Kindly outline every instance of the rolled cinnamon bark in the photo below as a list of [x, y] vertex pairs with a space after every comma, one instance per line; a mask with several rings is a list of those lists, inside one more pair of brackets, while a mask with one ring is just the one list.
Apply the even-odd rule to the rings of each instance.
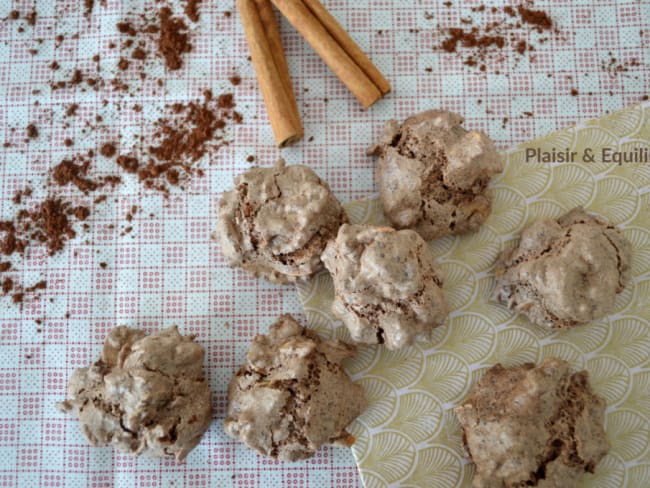
[[[325, 19], [325, 23], [301, 0], [272, 0], [272, 2], [307, 41], [323, 60], [364, 106], [368, 107], [383, 97], [384, 92], [369, 76], [348, 51], [358, 54], [361, 50], [347, 34], [341, 35], [342, 28], [330, 14], [323, 15], [324, 7], [312, 3], [316, 11]], [[382, 84], [384, 90], [389, 91], [390, 87], [387, 82]], [[330, 26], [336, 34], [336, 36], [326, 28], [326, 24]], [[339, 28], [334, 28], [334, 23]], [[343, 44], [339, 44], [339, 38]]]
[[379, 89], [384, 96], [392, 90], [389, 82], [356, 43], [340, 24], [318, 0], [303, 0], [304, 3], [319, 20], [336, 41], [366, 74]]
[[251, 55], [252, 61], [264, 100], [277, 145], [283, 147], [291, 144], [301, 139], [303, 135], [303, 130], [289, 75], [288, 68], [277, 24], [269, 0], [237, 0], [238, 8]]

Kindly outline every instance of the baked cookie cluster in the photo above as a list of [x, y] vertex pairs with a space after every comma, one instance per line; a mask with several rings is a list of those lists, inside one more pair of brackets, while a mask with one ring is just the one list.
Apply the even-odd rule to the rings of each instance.
[[557, 358], [547, 358], [537, 367], [530, 363], [506, 369], [499, 364], [489, 369], [479, 381], [465, 401], [454, 409], [462, 428], [464, 444], [471, 459], [476, 464], [476, 474], [472, 485], [477, 488], [533, 486], [556, 487], [573, 487], [584, 472], [591, 472], [608, 451], [609, 446], [604, 429], [605, 400], [594, 394], [588, 382], [587, 371], [573, 373], [567, 362]]
[[[461, 116], [447, 111], [433, 110], [414, 115], [401, 124], [389, 120], [378, 143], [369, 151], [378, 157], [377, 179], [384, 212], [392, 227], [350, 224], [344, 209], [327, 184], [305, 165], [288, 166], [281, 160], [270, 168], [253, 168], [236, 177], [234, 189], [224, 192], [218, 204], [218, 221], [215, 235], [227, 264], [281, 285], [307, 279], [324, 267], [332, 277], [334, 293], [332, 313], [345, 325], [353, 342], [398, 349], [429, 338], [432, 330], [444, 324], [449, 314], [441, 270], [426, 240], [475, 231], [488, 219], [491, 209], [490, 178], [504, 169], [493, 142], [484, 133], [463, 129]], [[586, 371], [572, 372], [570, 365], [559, 358], [546, 358], [539, 366], [491, 367], [455, 411], [462, 428], [465, 447], [476, 468], [474, 487], [574, 486], [582, 473], [592, 471], [609, 449], [604, 430], [605, 401], [591, 390]], [[78, 417], [91, 444], [110, 444], [128, 452], [183, 458], [198, 442], [210, 423], [210, 392], [203, 374], [203, 348], [173, 327], [148, 336], [143, 332], [120, 326], [109, 333], [100, 359], [90, 367], [77, 370], [70, 381], [69, 398], [59, 406]], [[309, 458], [323, 445], [349, 445], [355, 441], [346, 429], [368, 405], [362, 388], [347, 375], [341, 361], [356, 354], [356, 346], [340, 341], [324, 340], [285, 314], [253, 340], [244, 363], [230, 381], [224, 432], [265, 456], [289, 462]], [[496, 262], [493, 298], [538, 325], [561, 328], [586, 324], [613, 312], [616, 298], [630, 280], [631, 245], [615, 225], [578, 207], [557, 219], [539, 219], [524, 230], [518, 245], [503, 252]]]
[[148, 335], [140, 330], [120, 326], [111, 330], [106, 337], [100, 359], [89, 367], [76, 369], [68, 384], [68, 399], [58, 404], [59, 408], [76, 416], [88, 441], [95, 446], [112, 445], [120, 450], [134, 455], [145, 454], [154, 457], [172, 456], [181, 462], [199, 442], [211, 421], [210, 389], [203, 370], [204, 348], [194, 341], [194, 337], [180, 335], [176, 326]]
[[228, 435], [239, 440], [264, 455], [286, 461], [294, 461], [311, 457], [323, 445], [329, 444], [350, 446], [354, 439], [345, 429], [367, 406], [362, 388], [353, 382], [341, 366], [341, 360], [354, 355], [356, 348], [341, 341], [322, 340], [317, 334], [302, 327], [292, 316], [284, 314], [269, 327], [268, 334], [256, 336], [247, 354], [246, 362], [233, 377], [228, 390], [228, 407], [225, 430]]
[[272, 168], [253, 168], [235, 178], [235, 188], [224, 193], [218, 203], [218, 217], [215, 238], [219, 241], [224, 256], [230, 266], [242, 268], [252, 274], [277, 283], [288, 283], [307, 278], [322, 267], [320, 256], [329, 240], [335, 237], [340, 225], [347, 221], [346, 213], [325, 182], [319, 178], [311, 168], [302, 165], [286, 166], [283, 160], [279, 160]]
[[582, 208], [576, 208], [557, 219], [540, 219], [523, 231], [519, 245], [502, 253], [495, 268], [496, 281], [494, 299], [511, 309], [527, 316], [530, 321], [536, 324], [553, 328], [562, 328], [585, 324], [603, 317], [613, 310], [616, 296], [622, 292], [630, 278], [631, 254], [631, 244], [616, 227], [603, 218], [587, 214]]
[[401, 125], [395, 120], [388, 121], [378, 143], [369, 149], [369, 154], [378, 157], [377, 182], [384, 213], [395, 229], [414, 229], [426, 240], [475, 231], [486, 221], [491, 212], [492, 198], [488, 185], [491, 177], [503, 170], [503, 162], [493, 142], [481, 131], [468, 131], [462, 127], [463, 119], [460, 115], [444, 110], [430, 110], [407, 118]]
[[425, 241], [416, 232], [409, 230], [398, 231], [391, 228], [344, 224], [340, 229], [336, 239], [329, 243], [322, 256], [323, 261], [334, 281], [335, 297], [331, 312], [347, 326], [354, 341], [369, 344], [382, 344], [389, 349], [396, 349], [409, 345], [417, 339], [428, 339], [432, 329], [443, 324], [448, 314], [448, 309], [442, 288], [442, 279], [431, 252]]

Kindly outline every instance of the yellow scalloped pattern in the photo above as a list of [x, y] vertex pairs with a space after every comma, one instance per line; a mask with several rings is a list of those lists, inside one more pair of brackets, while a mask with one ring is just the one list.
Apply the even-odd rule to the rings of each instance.
[[[346, 365], [352, 376], [364, 386], [371, 406], [350, 429], [358, 439], [353, 448], [365, 487], [470, 487], [474, 469], [463, 457], [459, 426], [450, 408], [463, 399], [487, 368], [498, 362], [509, 366], [556, 355], [568, 361], [577, 369], [587, 368], [594, 389], [607, 399], [606, 431], [613, 447], [594, 474], [585, 476], [580, 486], [616, 487], [648, 484], [650, 441], [650, 249], [650, 164], [617, 165], [602, 163], [547, 164], [525, 163], [526, 147], [585, 149], [650, 147], [650, 104], [641, 104], [507, 151], [505, 171], [493, 182], [494, 204], [492, 215], [477, 234], [443, 238], [430, 244], [445, 274], [445, 291], [453, 311], [446, 325], [435, 330], [431, 342], [417, 344], [402, 351], [389, 351], [380, 347], [364, 347]], [[557, 333], [537, 327], [488, 300], [493, 284], [491, 269], [499, 252], [515, 243], [522, 230], [538, 217], [556, 217], [577, 205], [603, 215], [621, 227], [634, 246], [633, 280], [618, 300], [614, 314], [591, 325]], [[334, 286], [325, 271], [297, 287], [310, 325], [326, 337], [349, 339], [348, 331], [330, 314]], [[386, 225], [377, 199], [356, 201], [347, 205], [352, 222]]]

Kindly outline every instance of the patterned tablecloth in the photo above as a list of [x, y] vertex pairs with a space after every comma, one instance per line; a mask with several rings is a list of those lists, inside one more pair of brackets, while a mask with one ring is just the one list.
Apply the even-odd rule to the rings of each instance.
[[[13, 195], [29, 181], [37, 196], [44, 194], [44, 173], [72, 151], [61, 143], [68, 137], [75, 139], [75, 150], [96, 148], [109, 137], [127, 139], [159, 117], [161, 104], [196, 99], [209, 87], [215, 94], [232, 91], [244, 124], [227, 127], [228, 145], [197, 163], [206, 172], [166, 198], [159, 192], [144, 189], [133, 175], [124, 174], [113, 195], [93, 210], [89, 232], [81, 232], [58, 254], [49, 258], [45, 249], [34, 248], [15, 262], [13, 276], [28, 286], [44, 278], [49, 283], [40, 300], [28, 300], [19, 308], [7, 297], [0, 298], [0, 486], [131, 486], [348, 487], [361, 485], [353, 456], [346, 450], [324, 449], [309, 461], [293, 464], [270, 462], [234, 443], [223, 434], [227, 381], [243, 359], [250, 340], [283, 311], [305, 318], [295, 288], [268, 284], [226, 267], [218, 246], [209, 237], [215, 225], [215, 201], [236, 174], [255, 164], [269, 165], [278, 157], [233, 1], [201, 2], [199, 23], [189, 22], [193, 47], [180, 71], [166, 72], [159, 58], [146, 65], [154, 79], [163, 78], [162, 95], [146, 84], [134, 97], [110, 89], [123, 40], [115, 27], [128, 10], [141, 9], [144, 1], [97, 0], [90, 16], [84, 17], [80, 0], [5, 0], [0, 6], [0, 140], [12, 144], [0, 150], [0, 207], [2, 219], [14, 215]], [[468, 128], [485, 130], [503, 149], [636, 103], [648, 94], [650, 26], [649, 1], [537, 1], [536, 6], [548, 10], [560, 30], [545, 42], [536, 42], [537, 33], [526, 34], [535, 46], [533, 62], [506, 49], [485, 70], [463, 64], [465, 57], [437, 49], [443, 39], [439, 27], [458, 27], [470, 16], [478, 26], [504, 16], [489, 8], [502, 2], [383, 0], [329, 1], [325, 3], [392, 82], [395, 91], [366, 112], [287, 23], [280, 24], [306, 135], [305, 141], [281, 152], [289, 163], [307, 163], [326, 179], [342, 202], [374, 195], [373, 161], [364, 154], [386, 120], [437, 106], [463, 113]], [[427, 450], [429, 440], [451, 446], [457, 439], [448, 409], [485, 365], [504, 357], [511, 360], [538, 358], [552, 350], [595, 372], [598, 387], [612, 403], [607, 425], [614, 438], [614, 453], [603, 465], [602, 486], [641, 486], [648, 478], [648, 439], [647, 320], [638, 320], [647, 299], [647, 249], [648, 171], [574, 166], [533, 169], [516, 162], [519, 152], [512, 150], [507, 172], [498, 181], [497, 211], [484, 231], [465, 241], [443, 240], [434, 245], [447, 264], [469, 253], [484, 273], [499, 247], [535, 215], [553, 215], [574, 203], [584, 203], [623, 224], [638, 249], [636, 282], [619, 298], [619, 316], [597, 324], [590, 333], [579, 330], [560, 340], [517, 322], [517, 328], [486, 327], [484, 315], [468, 313], [489, 283], [466, 279], [476, 270], [470, 265], [448, 265], [451, 300], [459, 311], [431, 345], [413, 348], [424, 361], [430, 348], [454, 361], [453, 347], [467, 347], [465, 376], [443, 384], [422, 384], [422, 392], [447, 392], [435, 411], [424, 411], [426, 438], [408, 436], [419, 429], [420, 413], [411, 422], [392, 416], [397, 404], [419, 406], [417, 395], [395, 397], [421, 378], [415, 371], [387, 380], [380, 373], [408, 361], [397, 353], [378, 363], [371, 351], [349, 366], [367, 387], [374, 405], [355, 427], [361, 441], [354, 448], [367, 485], [445, 486], [471, 475], [454, 450]], [[74, 420], [59, 413], [53, 404], [63, 398], [71, 371], [96, 359], [106, 330], [119, 323], [152, 331], [175, 323], [206, 347], [206, 366], [213, 394], [214, 423], [198, 447], [183, 464], [130, 457], [107, 448], [89, 448]], [[590, 144], [616, 144], [636, 130], [648, 140], [648, 112], [638, 108], [619, 117], [614, 130], [594, 130]], [[69, 77], [76, 67], [95, 71], [99, 65], [106, 89], [81, 91], [80, 87], [53, 91], [50, 83]], [[355, 219], [377, 214], [375, 203], [352, 204]], [[8, 19], [11, 10], [29, 13], [36, 4], [36, 23]], [[24, 143], [25, 126], [37, 119], [40, 137]], [[433, 379], [445, 380], [444, 363], [430, 361]], [[141, 208], [124, 234], [125, 215], [134, 204]], [[116, 172], [114, 162], [99, 158], [98, 171]], [[65, 197], [87, 203], [93, 199], [65, 188]], [[86, 129], [97, 113], [105, 119], [101, 130]], [[623, 332], [616, 341], [608, 331], [612, 319]], [[63, 116], [71, 102], [79, 105], [76, 118]], [[232, 87], [228, 78], [240, 74], [243, 83]], [[400, 443], [390, 436], [399, 419]], [[557, 144], [575, 144], [577, 139], [561, 137]], [[598, 379], [615, 364], [616, 375]], [[500, 309], [500, 324], [512, 319]], [[48, 67], [54, 59], [61, 65], [55, 72]]]

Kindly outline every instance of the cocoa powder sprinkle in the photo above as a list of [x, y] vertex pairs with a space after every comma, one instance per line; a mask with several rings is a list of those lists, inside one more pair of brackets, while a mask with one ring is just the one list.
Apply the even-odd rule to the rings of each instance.
[[30, 139], [34, 139], [34, 138], [38, 137], [39, 133], [37, 127], [33, 124], [29, 124], [26, 129], [27, 135]]
[[[539, 32], [552, 30], [555, 35], [559, 33], [558, 29], [553, 29], [554, 25], [550, 16], [545, 11], [532, 9], [532, 1], [525, 5], [505, 6], [500, 9], [496, 7], [489, 9], [492, 14], [502, 11], [504, 15], [499, 19], [487, 23], [483, 25], [468, 27], [462, 26], [445, 29], [446, 37], [440, 42], [440, 48], [447, 53], [459, 53], [463, 50], [463, 64], [473, 67], [478, 67], [480, 71], [485, 72], [490, 65], [501, 62], [505, 57], [501, 52], [507, 48], [522, 57], [535, 50], [534, 42], [542, 43], [545, 39], [535, 39], [530, 36], [525, 25]], [[479, 14], [486, 10], [483, 5], [470, 9]], [[473, 24], [473, 19], [461, 19], [461, 24]], [[535, 57], [530, 55], [528, 60], [534, 63]], [[495, 74], [499, 74], [499, 70], [495, 70]]]
[[137, 158], [129, 156], [124, 155], [120, 155], [116, 161], [118, 165], [128, 173], [136, 173], [138, 169], [139, 163]]
[[517, 6], [517, 10], [523, 21], [527, 23], [537, 27], [541, 30], [547, 30], [551, 29], [553, 25], [552, 21], [546, 12], [539, 10], [535, 10], [527, 8], [522, 5]]
[[160, 26], [160, 36], [158, 42], [158, 50], [165, 60], [166, 66], [171, 70], [177, 70], [181, 68], [183, 63], [182, 58], [183, 54], [191, 51], [192, 47], [188, 40], [187, 27], [182, 19], [173, 16], [171, 9], [168, 7], [162, 7], [159, 12]]
[[198, 22], [200, 18], [198, 9], [200, 4], [202, 0], [186, 0], [186, 5], [184, 11], [186, 16], [193, 22]]
[[116, 153], [116, 149], [115, 144], [111, 142], [108, 142], [103, 144], [100, 148], [100, 154], [105, 157], [110, 158], [112, 158]]

